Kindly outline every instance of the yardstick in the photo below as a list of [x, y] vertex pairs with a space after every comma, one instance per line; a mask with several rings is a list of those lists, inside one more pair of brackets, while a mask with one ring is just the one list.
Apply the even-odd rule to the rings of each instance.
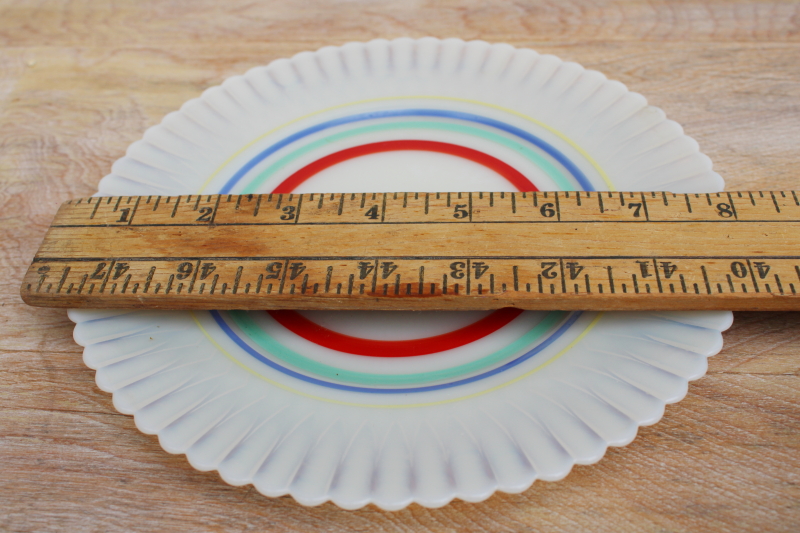
[[796, 191], [678, 194], [663, 192], [525, 192], [361, 193], [93, 197], [68, 201], [61, 206], [22, 284], [23, 301], [36, 306], [87, 308], [264, 309], [490, 309], [510, 306], [526, 309], [710, 309], [755, 310], [800, 309], [800, 202]]

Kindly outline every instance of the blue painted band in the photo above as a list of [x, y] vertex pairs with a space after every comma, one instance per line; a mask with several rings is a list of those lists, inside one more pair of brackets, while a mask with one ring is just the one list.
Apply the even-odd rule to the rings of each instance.
[[304, 375], [278, 364], [264, 356], [243, 340], [226, 322], [218, 311], [209, 311], [219, 327], [239, 346], [249, 354], [261, 362], [286, 375], [316, 385], [345, 391], [366, 393], [385, 394], [416, 393], [447, 389], [485, 379], [510, 369], [526, 361], [539, 353], [563, 335], [577, 320], [583, 312], [576, 312], [571, 314], [552, 335], [524, 354], [494, 369], [466, 378], [447, 383], [419, 387], [399, 388], [377, 388], [353, 386], [330, 382]]
[[385, 118], [414, 116], [421, 117], [435, 117], [461, 120], [489, 126], [513, 135], [530, 143], [540, 148], [561, 164], [575, 179], [584, 191], [592, 191], [596, 190], [584, 173], [567, 157], [556, 148], [542, 139], [524, 130], [501, 121], [469, 113], [434, 109], [409, 109], [405, 110], [384, 110], [352, 115], [320, 123], [302, 130], [276, 142], [259, 153], [241, 167], [224, 185], [220, 190], [220, 194], [228, 194], [237, 183], [251, 170], [259, 163], [274, 153], [294, 142], [312, 134], [334, 127], [355, 122]]

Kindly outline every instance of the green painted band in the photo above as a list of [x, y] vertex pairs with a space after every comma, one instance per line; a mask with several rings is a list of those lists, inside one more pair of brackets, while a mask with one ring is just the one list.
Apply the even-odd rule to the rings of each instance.
[[472, 362], [441, 370], [421, 373], [392, 375], [365, 373], [346, 370], [323, 364], [301, 355], [280, 343], [260, 328], [247, 311], [230, 311], [229, 314], [235, 323], [256, 345], [284, 362], [292, 365], [299, 369], [334, 380], [369, 385], [401, 385], [418, 384], [450, 379], [478, 371], [495, 364], [513, 355], [538, 340], [561, 321], [569, 313], [565, 312], [550, 312], [537, 324], [517, 340], [495, 352]]
[[367, 126], [338, 133], [316, 141], [291, 152], [268, 167], [256, 176], [244, 189], [242, 193], [247, 194], [253, 193], [274, 174], [294, 160], [304, 155], [334, 142], [358, 135], [384, 131], [413, 128], [434, 130], [449, 131], [479, 137], [504, 146], [518, 153], [532, 162], [549, 176], [556, 184], [560, 190], [574, 190], [573, 186], [560, 170], [546, 158], [526, 146], [501, 135], [482, 129], [452, 123], [424, 121], [405, 121]]

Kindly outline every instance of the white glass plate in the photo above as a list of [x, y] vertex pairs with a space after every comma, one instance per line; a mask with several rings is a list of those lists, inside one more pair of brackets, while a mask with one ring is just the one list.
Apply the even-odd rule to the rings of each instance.
[[[135, 312], [71, 311], [77, 342], [85, 346], [84, 359], [120, 412], [133, 415], [140, 431], [156, 435], [167, 452], [183, 454], [199, 470], [216, 470], [233, 485], [252, 484], [267, 497], [289, 494], [306, 506], [329, 501], [350, 510], [372, 503], [384, 509], [400, 509], [413, 502], [436, 508], [456, 498], [479, 502], [497, 490], [520, 493], [536, 479], [562, 479], [574, 465], [599, 461], [607, 447], [629, 444], [639, 426], [658, 422], [666, 405], [685, 396], [688, 381], [704, 375], [707, 357], [718, 352], [732, 317], [729, 312], [581, 313], [500, 311], [494, 312]], [[219, 193], [573, 190], [666, 190], [676, 192], [719, 192], [724, 183], [682, 128], [621, 84], [571, 62], [506, 45], [426, 38], [370, 41], [302, 53], [225, 81], [166, 117], [129, 148], [100, 184], [99, 195], [146, 195], [154, 199], [190, 193]]]

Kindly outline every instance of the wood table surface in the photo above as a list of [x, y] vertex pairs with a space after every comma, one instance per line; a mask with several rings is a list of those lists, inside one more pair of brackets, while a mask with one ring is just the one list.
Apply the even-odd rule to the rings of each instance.
[[400, 512], [385, 512], [371, 506], [352, 513], [328, 504], [306, 509], [288, 497], [268, 499], [249, 486], [229, 487], [216, 474], [196, 472], [183, 457], [163, 452], [155, 437], [141, 434], [94, 383], [94, 372], [84, 366], [65, 311], [26, 307], [18, 297], [19, 282], [59, 203], [72, 197], [91, 195], [127, 146], [185, 101], [233, 75], [301, 51], [358, 40], [427, 35], [510, 43], [581, 63], [624, 83], [677, 120], [711, 158], [730, 190], [800, 188], [800, 4], [791, 2], [709, 1], [404, 1], [97, 1], [0, 1], [0, 254], [3, 274], [0, 284], [0, 531], [639, 531], [798, 531], [800, 522], [800, 313], [737, 313], [721, 353], [710, 359], [708, 375], [690, 385], [686, 399], [668, 407], [660, 423], [642, 429], [631, 445], [612, 449], [595, 465], [577, 467], [561, 482], [537, 482], [521, 495], [497, 494], [478, 505], [457, 501], [437, 510], [413, 505]]

